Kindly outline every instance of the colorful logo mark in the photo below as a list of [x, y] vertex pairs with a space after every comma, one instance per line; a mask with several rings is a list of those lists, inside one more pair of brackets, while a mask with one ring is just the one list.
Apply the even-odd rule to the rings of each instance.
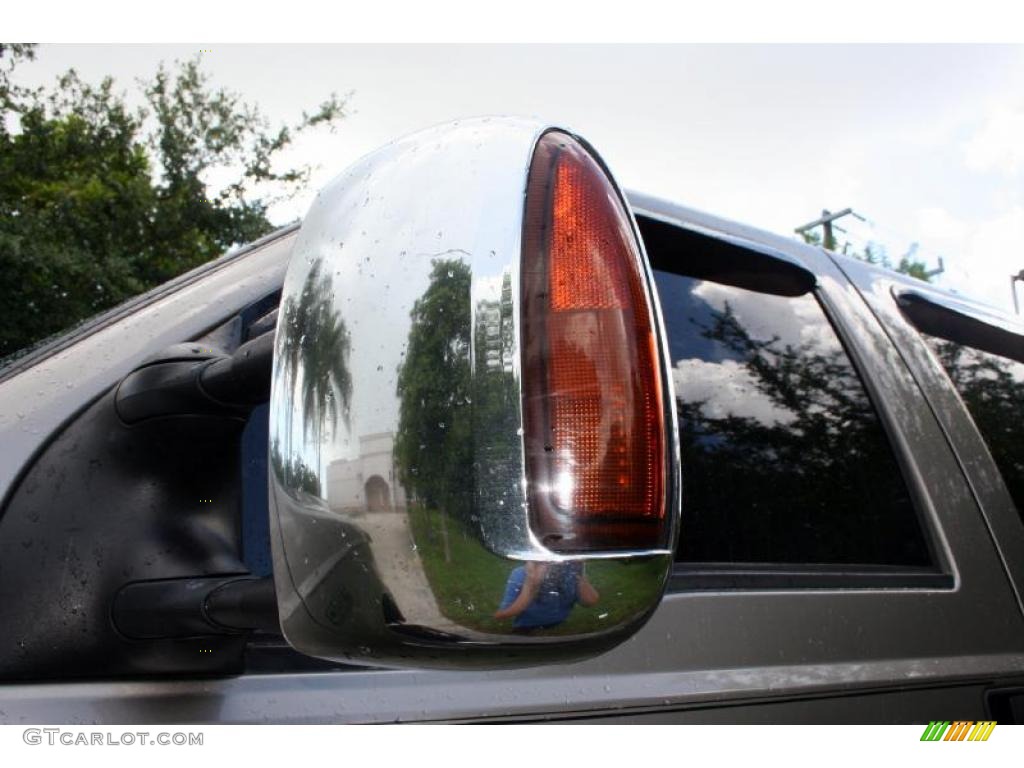
[[987, 741], [997, 723], [993, 721], [935, 721], [931, 721], [926, 728], [920, 739], [922, 741]]

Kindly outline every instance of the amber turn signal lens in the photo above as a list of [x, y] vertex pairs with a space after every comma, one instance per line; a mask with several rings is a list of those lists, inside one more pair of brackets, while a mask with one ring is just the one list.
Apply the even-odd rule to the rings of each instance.
[[666, 433], [659, 356], [650, 297], [641, 268], [640, 248], [620, 196], [595, 158], [577, 141], [564, 133], [548, 132], [537, 145], [528, 180], [523, 246], [522, 297], [525, 443], [530, 523], [535, 534], [548, 548], [561, 553], [664, 549], [669, 530], [666, 518]]

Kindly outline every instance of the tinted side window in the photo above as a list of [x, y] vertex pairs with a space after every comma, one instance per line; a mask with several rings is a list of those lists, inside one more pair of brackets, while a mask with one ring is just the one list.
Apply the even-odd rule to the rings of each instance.
[[665, 264], [652, 254], [670, 348], [680, 425], [683, 481], [683, 525], [676, 559], [693, 563], [816, 564], [888, 566], [928, 566], [931, 561], [925, 538], [887, 437], [861, 381], [813, 292], [795, 296], [771, 295], [677, 273], [676, 263], [704, 275], [699, 254], [687, 253], [672, 261], [672, 272], [656, 269]]
[[1024, 518], [1024, 421], [1024, 364], [1016, 361], [967, 346], [921, 334], [939, 359], [968, 408], [1002, 475], [1019, 514]]

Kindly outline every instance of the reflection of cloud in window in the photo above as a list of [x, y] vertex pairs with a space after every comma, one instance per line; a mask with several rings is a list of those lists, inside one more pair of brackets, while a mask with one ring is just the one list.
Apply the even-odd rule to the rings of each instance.
[[790, 345], [796, 347], [807, 345], [811, 352], [827, 353], [837, 349], [837, 341], [831, 328], [824, 320], [822, 309], [813, 296], [785, 297], [757, 293], [702, 280], [692, 292], [718, 311], [724, 311], [727, 302], [740, 324], [755, 340], [768, 340], [778, 335], [782, 346]]
[[672, 374], [678, 397], [687, 402], [704, 401], [702, 412], [707, 418], [721, 418], [729, 416], [755, 419], [766, 426], [791, 423], [796, 417], [790, 410], [779, 407], [757, 389], [756, 379], [750, 375], [742, 363], [732, 360], [713, 362], [692, 358], [677, 361]]

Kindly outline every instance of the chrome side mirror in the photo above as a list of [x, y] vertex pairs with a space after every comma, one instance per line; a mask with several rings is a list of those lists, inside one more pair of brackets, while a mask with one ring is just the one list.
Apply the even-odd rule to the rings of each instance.
[[620, 191], [595, 152], [578, 136], [531, 121], [492, 117], [439, 126], [391, 144], [358, 162], [321, 192], [302, 225], [284, 286], [277, 329], [270, 415], [270, 499], [275, 582], [284, 636], [296, 649], [309, 655], [376, 665], [443, 667], [520, 666], [595, 655], [633, 634], [658, 605], [670, 570], [679, 511], [679, 477], [674, 404], [657, 301], [637, 228]]

